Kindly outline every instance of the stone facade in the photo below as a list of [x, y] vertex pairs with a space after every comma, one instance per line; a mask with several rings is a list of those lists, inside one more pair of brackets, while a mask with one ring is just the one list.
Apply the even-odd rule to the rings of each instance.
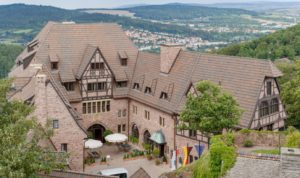
[[36, 109], [34, 114], [38, 119], [39, 122], [45, 127], [48, 121], [51, 128], [53, 120], [57, 120], [59, 125], [57, 129], [54, 129], [54, 135], [50, 138], [54, 144], [56, 150], [61, 152], [61, 144], [67, 144], [67, 150], [70, 154], [69, 161], [69, 165], [71, 169], [76, 170], [82, 170], [83, 166], [83, 145], [84, 139], [86, 135], [80, 128], [72, 117], [68, 110], [66, 109], [65, 105], [53, 87], [52, 84], [47, 82], [47, 76], [42, 74], [36, 76], [35, 101]]

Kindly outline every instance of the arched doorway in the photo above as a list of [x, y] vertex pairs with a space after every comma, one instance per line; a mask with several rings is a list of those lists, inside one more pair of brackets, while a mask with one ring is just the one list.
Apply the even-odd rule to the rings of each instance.
[[139, 139], [139, 132], [138, 128], [136, 124], [133, 124], [132, 129], [132, 136]]
[[93, 126], [89, 127], [88, 131], [91, 135], [92, 138], [98, 140], [103, 141], [101, 142], [105, 142], [104, 137], [104, 131], [106, 130], [105, 127], [100, 124], [94, 124], [96, 125], [91, 125]]
[[146, 144], [151, 144], [151, 140], [150, 139], [151, 135], [149, 131], [147, 129], [144, 133], [143, 143], [144, 142]]

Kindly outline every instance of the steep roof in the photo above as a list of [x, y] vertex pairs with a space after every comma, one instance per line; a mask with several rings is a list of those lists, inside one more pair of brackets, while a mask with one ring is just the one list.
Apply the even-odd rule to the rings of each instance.
[[[128, 81], [130, 87], [126, 88], [113, 88], [114, 98], [120, 98], [129, 97], [135, 100], [142, 102], [171, 114], [173, 113], [178, 114], [183, 109], [186, 99], [186, 94], [191, 86], [202, 80], [210, 80], [220, 85], [225, 90], [231, 93], [237, 100], [240, 105], [245, 111], [240, 122], [240, 127], [248, 127], [251, 121], [258, 97], [261, 88], [265, 77], [280, 77], [282, 74], [271, 61], [267, 61], [254, 59], [198, 53], [181, 50], [177, 50], [176, 57], [167, 73], [161, 71], [161, 55], [138, 51], [119, 26], [115, 24], [63, 24], [50, 22], [39, 34], [32, 43], [32, 45], [38, 44], [34, 49], [34, 54], [33, 63], [40, 64], [50, 67], [50, 61], [59, 62], [59, 71], [55, 73], [51, 72], [53, 83], [56, 83], [57, 88], [67, 101], [66, 105], [73, 101], [80, 101], [80, 90], [76, 88], [74, 92], [67, 92], [60, 82], [65, 82], [74, 81], [80, 78], [85, 69], [96, 50], [100, 51], [108, 65], [114, 75], [116, 81]], [[18, 71], [25, 71], [18, 66], [11, 72], [11, 76], [23, 76]], [[32, 51], [24, 50], [17, 60], [21, 59], [33, 53]], [[127, 58], [127, 66], [122, 66], [120, 60]], [[133, 89], [134, 83], [138, 83], [140, 89]], [[145, 92], [147, 86], [151, 91]]]
[[[248, 127], [251, 121], [252, 117], [263, 82], [266, 77], [278, 77], [282, 75], [281, 73], [271, 62], [262, 60], [217, 55], [198, 53], [193, 52], [181, 51], [169, 74], [164, 74], [159, 71], [160, 56], [156, 54], [151, 54], [143, 52], [139, 52], [137, 64], [132, 82], [134, 83], [138, 77], [143, 76], [145, 82], [150, 81], [154, 79], [158, 79], [154, 95], [147, 95], [143, 92], [145, 86], [139, 91], [132, 88], [130, 92], [131, 97], [170, 112], [178, 113], [183, 109], [186, 99], [186, 94], [191, 84], [195, 85], [200, 81], [205, 80], [209, 80], [217, 84], [220, 84], [222, 88], [230, 93], [235, 97], [239, 104], [245, 111], [240, 122], [239, 126], [244, 127]], [[169, 100], [160, 99], [161, 92], [171, 83], [174, 87]]]
[[[50, 64], [50, 56], [56, 56], [59, 60], [60, 75], [63, 82], [74, 81], [76, 76], [82, 72], [82, 68], [90, 55], [92, 55], [95, 49], [98, 48], [103, 56], [106, 60], [113, 71], [117, 80], [128, 80], [128, 75], [131, 79], [133, 69], [136, 62], [136, 56], [138, 51], [122, 30], [117, 24], [64, 24], [51, 22], [46, 26], [36, 38], [40, 44], [36, 57], [36, 63]], [[122, 66], [119, 59], [119, 51], [125, 51], [128, 57], [128, 66]]]

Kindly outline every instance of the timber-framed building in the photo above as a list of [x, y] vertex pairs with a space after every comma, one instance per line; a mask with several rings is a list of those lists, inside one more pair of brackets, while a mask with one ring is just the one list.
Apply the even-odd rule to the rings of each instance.
[[[117, 24], [68, 24], [49, 22], [33, 41], [29, 43], [17, 59], [15, 65], [11, 71], [10, 77], [14, 77], [13, 91], [9, 98], [21, 100], [36, 107], [35, 113], [40, 123], [44, 126], [49, 119], [53, 124], [54, 134], [50, 141], [55, 149], [70, 152], [70, 158], [69, 162], [71, 169], [82, 170], [83, 156], [83, 141], [89, 131], [95, 139], [103, 140], [103, 131], [108, 130], [134, 136], [139, 138], [139, 144], [150, 142], [151, 135], [156, 134], [162, 138], [155, 145], [159, 147], [161, 153], [169, 157], [172, 150], [188, 145], [192, 146], [199, 143], [206, 145], [208, 139], [196, 131], [190, 130], [182, 131], [175, 129], [179, 122], [179, 113], [183, 109], [188, 93], [195, 93], [195, 84], [202, 80], [209, 80], [219, 85], [234, 96], [244, 111], [237, 128], [276, 130], [283, 127], [286, 114], [279, 95], [280, 91], [277, 80], [282, 74], [270, 61], [206, 54], [186, 51], [181, 45], [162, 45], [160, 54], [154, 54], [138, 50]], [[189, 159], [197, 159], [197, 154], [194, 148]]]

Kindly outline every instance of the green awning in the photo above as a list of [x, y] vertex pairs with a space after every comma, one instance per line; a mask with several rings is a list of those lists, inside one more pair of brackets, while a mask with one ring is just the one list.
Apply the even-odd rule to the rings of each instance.
[[164, 134], [163, 134], [162, 130], [160, 130], [156, 132], [151, 135], [150, 140], [151, 140], [158, 144], [165, 144], [166, 143]]

